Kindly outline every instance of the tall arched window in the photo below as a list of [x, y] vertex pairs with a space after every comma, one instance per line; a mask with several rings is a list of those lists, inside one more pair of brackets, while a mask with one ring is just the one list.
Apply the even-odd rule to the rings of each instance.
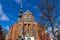
[[30, 24], [28, 24], [28, 33], [30, 33]]
[[21, 24], [19, 24], [18, 29], [18, 36], [20, 36], [22, 28]]
[[26, 28], [27, 24], [24, 24], [24, 28], [23, 26], [24, 32], [26, 32]]
[[33, 25], [33, 33], [35, 39], [36, 37], [36, 27], [34, 23]]
[[24, 24], [23, 27], [23, 34], [25, 37], [26, 32], [26, 28], [27, 24]]

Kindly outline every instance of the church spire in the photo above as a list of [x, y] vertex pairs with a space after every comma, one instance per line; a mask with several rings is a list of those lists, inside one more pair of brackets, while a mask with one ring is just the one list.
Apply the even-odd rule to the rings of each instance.
[[17, 21], [21, 21], [22, 19], [22, 3], [20, 4], [20, 8], [19, 12]]
[[19, 5], [21, 5], [18, 17], [21, 18], [22, 16], [22, 3]]

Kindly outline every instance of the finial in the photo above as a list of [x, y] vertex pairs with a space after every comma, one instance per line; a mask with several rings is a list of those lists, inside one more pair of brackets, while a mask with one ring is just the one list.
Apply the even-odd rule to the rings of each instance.
[[22, 2], [21, 4], [21, 9], [22, 7]]

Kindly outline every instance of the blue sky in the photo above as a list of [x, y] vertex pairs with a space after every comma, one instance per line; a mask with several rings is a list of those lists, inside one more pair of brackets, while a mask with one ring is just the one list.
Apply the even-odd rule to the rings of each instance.
[[[39, 19], [38, 19], [38, 16], [40, 12], [39, 12], [39, 10], [38, 10], [39, 8], [38, 8], [38, 5], [41, 0], [23, 0], [21, 1], [21, 0], [0, 0], [0, 25], [2, 25], [3, 30], [4, 28], [7, 28], [8, 29], [11, 25], [17, 21], [18, 15], [19, 14], [19, 10], [20, 10], [20, 5], [22, 2], [23, 12], [27, 11], [28, 10], [31, 11], [34, 14], [34, 17], [35, 17], [35, 21], [38, 21]], [[60, 5], [59, 4], [57, 6], [60, 7]], [[60, 19], [60, 17], [57, 18], [57, 19]], [[58, 11], [59, 9], [57, 9]], [[59, 2], [58, 2], [59, 3]]]
[[38, 12], [39, 14], [38, 7], [38, 2], [41, 0], [36, 1], [38, 0], [21, 0], [23, 1], [19, 0], [0, 0], [0, 26], [1, 24], [3, 29], [6, 28], [8, 29], [11, 25], [17, 21], [18, 16], [20, 8], [20, 3], [22, 3], [23, 8], [23, 12], [25, 12], [27, 10], [31, 11], [34, 15], [35, 16], [35, 20], [38, 21]]

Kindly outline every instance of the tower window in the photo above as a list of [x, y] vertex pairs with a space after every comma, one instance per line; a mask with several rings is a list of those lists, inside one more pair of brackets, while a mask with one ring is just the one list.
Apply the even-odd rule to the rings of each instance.
[[27, 18], [27, 15], [25, 13], [23, 17], [26, 18]]
[[28, 33], [30, 33], [30, 24], [28, 24]]
[[27, 25], [30, 26], [30, 24]]
[[24, 24], [25, 27], [27, 24]]
[[31, 15], [29, 15], [29, 18], [31, 18]]
[[28, 17], [31, 18], [31, 16]]

